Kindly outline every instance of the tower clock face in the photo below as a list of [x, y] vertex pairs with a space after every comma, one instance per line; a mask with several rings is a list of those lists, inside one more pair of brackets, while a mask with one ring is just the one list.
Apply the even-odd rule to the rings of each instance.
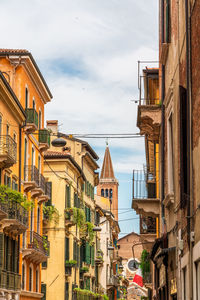
[[133, 259], [131, 259], [129, 260], [127, 266], [128, 264], [128, 269], [133, 272], [134, 271], [135, 271], [139, 268], [139, 264], [137, 260]]

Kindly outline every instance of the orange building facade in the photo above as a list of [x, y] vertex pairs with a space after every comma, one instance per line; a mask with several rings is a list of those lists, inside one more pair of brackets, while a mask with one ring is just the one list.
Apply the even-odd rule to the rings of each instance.
[[21, 290], [19, 291], [20, 299], [26, 300], [31, 299], [42, 298], [41, 287], [41, 263], [47, 261], [49, 244], [46, 238], [42, 236], [43, 203], [49, 199], [49, 187], [43, 175], [43, 151], [47, 150], [50, 144], [50, 133], [44, 127], [44, 105], [51, 100], [52, 96], [44, 79], [37, 65], [30, 52], [23, 50], [18, 50], [0, 49], [0, 69], [19, 101], [19, 105], [24, 113], [24, 119], [18, 122], [18, 127], [16, 127], [16, 115], [8, 120], [7, 119], [12, 108], [8, 106], [5, 110], [1, 104], [0, 111], [2, 116], [3, 134], [7, 136], [11, 134], [12, 138], [18, 139], [16, 143], [19, 150], [17, 154], [17, 163], [11, 168], [7, 168], [3, 164], [1, 170], [1, 185], [5, 185], [12, 189], [14, 188], [14, 184], [9, 184], [15, 179], [15, 189], [21, 192], [26, 199], [25, 201], [28, 221], [24, 230], [19, 231], [20, 235], [17, 237], [19, 249], [18, 272], [21, 276]]

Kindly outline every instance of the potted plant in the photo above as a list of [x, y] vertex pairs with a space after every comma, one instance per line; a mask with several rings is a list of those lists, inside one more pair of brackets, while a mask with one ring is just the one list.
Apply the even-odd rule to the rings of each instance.
[[66, 266], [67, 267], [71, 267], [69, 268], [76, 266], [77, 262], [76, 260], [67, 260], [65, 264]]
[[87, 273], [89, 270], [90, 269], [86, 266], [85, 266], [81, 268], [80, 271], [82, 273]]

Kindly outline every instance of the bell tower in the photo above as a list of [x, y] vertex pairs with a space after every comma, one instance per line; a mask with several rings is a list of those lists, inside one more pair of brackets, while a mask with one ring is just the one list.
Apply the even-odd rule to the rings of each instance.
[[111, 211], [114, 216], [116, 221], [118, 221], [118, 186], [119, 184], [117, 179], [115, 178], [113, 168], [111, 157], [108, 145], [107, 143], [104, 156], [103, 164], [100, 177], [99, 184], [97, 187], [97, 195], [102, 197], [109, 198], [111, 201]]

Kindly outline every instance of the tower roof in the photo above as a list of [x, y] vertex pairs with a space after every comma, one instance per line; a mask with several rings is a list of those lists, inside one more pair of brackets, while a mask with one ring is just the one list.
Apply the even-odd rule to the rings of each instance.
[[107, 145], [104, 156], [103, 164], [101, 172], [100, 179], [115, 179], [114, 172], [112, 164], [111, 156], [110, 153], [109, 148]]

